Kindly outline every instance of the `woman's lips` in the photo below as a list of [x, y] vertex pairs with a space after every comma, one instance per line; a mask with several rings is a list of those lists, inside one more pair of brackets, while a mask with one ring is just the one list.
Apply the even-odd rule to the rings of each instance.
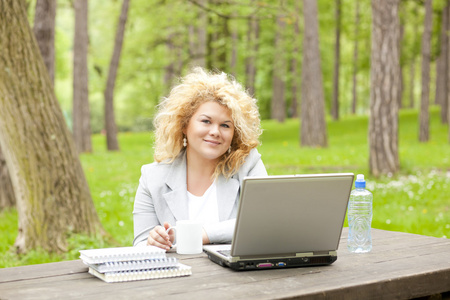
[[212, 140], [204, 140], [205, 142], [215, 145], [220, 145], [220, 142]]

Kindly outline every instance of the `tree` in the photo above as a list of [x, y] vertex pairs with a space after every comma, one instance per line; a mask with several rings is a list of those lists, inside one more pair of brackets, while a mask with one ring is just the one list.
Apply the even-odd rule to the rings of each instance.
[[49, 251], [65, 251], [67, 234], [74, 232], [91, 234], [103, 232], [93, 204], [87, 183], [71, 136], [52, 88], [52, 83], [40, 54], [38, 46], [27, 19], [24, 1], [6, 0], [0, 2], [0, 56], [0, 145], [6, 161], [14, 188], [19, 220], [19, 230], [15, 245], [20, 252], [39, 247]]
[[300, 26], [299, 17], [301, 10], [299, 6], [299, 2], [295, 1], [295, 12], [294, 29], [294, 33], [293, 44], [294, 42], [293, 55], [291, 61], [292, 88], [292, 101], [290, 109], [292, 119], [298, 117], [298, 108], [300, 84], [301, 84], [300, 80], [298, 64], [298, 60], [300, 56], [300, 51], [299, 47], [300, 43]]
[[87, 63], [88, 47], [88, 4], [87, 0], [74, 0], [75, 16], [74, 52], [73, 83], [73, 134], [77, 150], [80, 152], [92, 152], [91, 138], [90, 117], [88, 90], [88, 67]]
[[399, 29], [399, 21], [398, 12], [399, 0], [388, 0], [384, 1], [372, 0], [371, 4], [372, 8], [372, 39], [371, 62], [371, 82], [370, 105], [369, 134], [369, 160], [370, 172], [376, 176], [397, 172], [399, 168], [398, 149], [398, 103], [397, 99], [399, 84], [399, 53], [398, 49]]
[[286, 25], [284, 19], [283, 21], [284, 15], [279, 15], [276, 19], [275, 47], [275, 51], [278, 55], [274, 59], [273, 63], [272, 86], [272, 91], [273, 91], [271, 103], [271, 118], [278, 120], [278, 122], [284, 122], [286, 114], [285, 105], [285, 69], [286, 67], [283, 43], [283, 34]]
[[[207, 14], [204, 9], [198, 9], [197, 7], [198, 24], [195, 25], [191, 24], [189, 26], [189, 37], [190, 51], [190, 55], [192, 59], [192, 64], [195, 68], [195, 66], [205, 67], [206, 63], [205, 57], [206, 55], [206, 50], [207, 28]], [[206, 0], [199, 0], [198, 2], [200, 6], [204, 6]], [[195, 6], [191, 2], [191, 7]]]
[[0, 150], [0, 211], [6, 208], [13, 207], [15, 206], [15, 199], [13, 186], [10, 177], [5, 158], [4, 158], [2, 153]]
[[123, 3], [121, 13], [118, 24], [116, 34], [113, 54], [111, 59], [108, 76], [106, 87], [104, 92], [105, 104], [105, 124], [107, 143], [107, 150], [119, 150], [119, 146], [117, 138], [117, 128], [114, 113], [114, 100], [113, 102], [115, 84], [123, 42], [124, 35], [127, 18], [129, 4], [129, 0], [124, 0]]
[[399, 72], [399, 85], [397, 98], [398, 104], [399, 109], [403, 108], [402, 107], [403, 90], [404, 82], [403, 70], [402, 61], [402, 48], [404, 33], [404, 24], [400, 23], [399, 35], [398, 42], [398, 46], [397, 48], [399, 52], [399, 66], [398, 64]]
[[[253, 96], [255, 92], [255, 87], [256, 69], [257, 71], [256, 64], [256, 59], [258, 51], [259, 37], [259, 21], [256, 17], [252, 15], [248, 20], [247, 39], [248, 49], [248, 53], [245, 62], [246, 86], [251, 96]], [[252, 3], [256, 1], [252, 0]]]
[[232, 29], [231, 36], [231, 49], [230, 68], [230, 74], [234, 77], [238, 76], [237, 75], [238, 54], [238, 50], [239, 36], [238, 29], [235, 25]]
[[[416, 57], [415, 53], [413, 53], [411, 58], [410, 65], [410, 72], [409, 93], [409, 107], [412, 108], [414, 107], [414, 102], [415, 104], [414, 97], [415, 77], [416, 61]], [[413, 44], [415, 44], [418, 36], [418, 25], [416, 20], [414, 20], [413, 25]], [[416, 16], [415, 19], [417, 19], [417, 9], [417, 5], [415, 4], [413, 12], [413, 15]]]
[[440, 54], [437, 60], [436, 65], [436, 90], [435, 103], [441, 106], [441, 124], [447, 124], [448, 120], [447, 112], [448, 100], [447, 87], [449, 79], [448, 74], [448, 70], [449, 66], [448, 62], [449, 58], [449, 40], [448, 35], [450, 31], [449, 11], [450, 5], [450, 1], [448, 1], [446, 6], [442, 9], [442, 18], [440, 40]]
[[331, 114], [334, 120], [339, 120], [339, 80], [340, 58], [340, 43], [341, 21], [341, 0], [336, 0], [335, 16], [336, 20], [335, 39], [335, 58], [334, 65], [333, 88], [333, 97]]
[[427, 142], [429, 139], [429, 105], [430, 83], [431, 38], [432, 20], [432, 0], [425, 0], [425, 11], [424, 30], [422, 38], [422, 81], [421, 104], [419, 120], [420, 120], [419, 135], [419, 142]]
[[355, 17], [355, 32], [354, 43], [353, 60], [352, 89], [352, 114], [356, 114], [357, 92], [357, 84], [358, 62], [358, 47], [359, 35], [360, 17], [360, 13], [359, 0], [356, 0]]
[[302, 79], [301, 124], [301, 146], [310, 146], [327, 147], [327, 133], [325, 120], [324, 99], [319, 44], [319, 38], [317, 13], [317, 2], [314, 0], [304, 0], [303, 4], [304, 24], [303, 50]]
[[57, 5], [56, 0], [37, 0], [36, 3], [34, 23], [34, 33], [36, 37], [42, 57], [49, 73], [52, 83], [54, 82], [55, 56], [55, 28], [56, 6]]

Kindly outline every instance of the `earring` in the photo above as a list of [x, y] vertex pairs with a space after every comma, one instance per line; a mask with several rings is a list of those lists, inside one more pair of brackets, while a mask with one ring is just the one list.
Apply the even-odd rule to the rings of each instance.
[[232, 153], [231, 152], [231, 145], [228, 150], [228, 154]]
[[186, 147], [187, 145], [187, 140], [185, 136], [183, 139], [183, 146]]

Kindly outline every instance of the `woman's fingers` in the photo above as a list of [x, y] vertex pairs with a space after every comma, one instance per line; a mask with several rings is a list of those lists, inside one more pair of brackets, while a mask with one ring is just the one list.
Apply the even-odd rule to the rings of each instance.
[[169, 250], [171, 246], [172, 246], [170, 241], [169, 236], [166, 232], [164, 227], [160, 226], [156, 226], [152, 231], [151, 229], [149, 236], [147, 240], [147, 245], [150, 245], [158, 247], [167, 250]]

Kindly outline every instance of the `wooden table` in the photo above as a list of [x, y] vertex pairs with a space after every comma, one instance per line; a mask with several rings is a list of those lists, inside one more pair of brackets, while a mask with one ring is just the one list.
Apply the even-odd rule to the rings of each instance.
[[87, 268], [80, 260], [0, 269], [0, 299], [99, 299], [213, 299], [291, 299], [295, 298], [322, 299], [405, 299], [440, 294], [445, 298], [450, 296], [450, 240], [397, 232], [373, 230], [373, 251], [366, 254], [353, 254], [348, 252], [346, 248], [347, 229], [345, 228], [342, 235], [337, 261], [330, 266], [236, 272], [212, 263], [204, 254], [183, 256], [172, 253], [167, 254], [179, 257], [181, 262], [191, 266], [193, 272], [191, 276], [166, 279], [149, 280], [120, 283], [106, 283], [87, 273]]

